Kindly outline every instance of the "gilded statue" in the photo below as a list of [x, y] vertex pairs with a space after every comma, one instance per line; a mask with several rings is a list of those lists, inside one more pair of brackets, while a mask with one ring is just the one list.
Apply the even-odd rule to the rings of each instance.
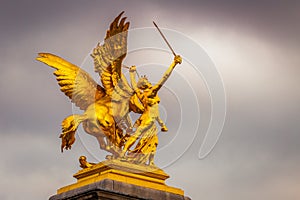
[[134, 150], [129, 153], [129, 155], [133, 155], [135, 162], [144, 162], [148, 160], [150, 165], [155, 165], [153, 160], [157, 145], [158, 145], [157, 129], [155, 125], [156, 120], [161, 127], [161, 131], [166, 132], [168, 130], [165, 124], [160, 117], [158, 104], [160, 103], [160, 99], [157, 94], [160, 89], [169, 77], [171, 73], [177, 64], [182, 62], [181, 57], [179, 56], [175, 56], [174, 61], [167, 70], [162, 78], [157, 84], [153, 86], [148, 80], [146, 76], [139, 78], [138, 83], [136, 82], [135, 77], [136, 66], [132, 66], [130, 69], [130, 74], [131, 84], [137, 96], [144, 107], [144, 111], [141, 115], [136, 121], [133, 127], [136, 129], [126, 142], [124, 146], [121, 155], [123, 157], [133, 144], [139, 139], [139, 141]]
[[[158, 142], [156, 122], [160, 125], [163, 132], [168, 130], [165, 124], [160, 118], [158, 105], [160, 100], [157, 94], [159, 90], [169, 77], [176, 65], [182, 62], [181, 57], [173, 52], [174, 56], [174, 60], [160, 81], [156, 84], [152, 85], [145, 76], [140, 77], [137, 83], [135, 78], [136, 70], [135, 66], [130, 67], [123, 66], [123, 61], [127, 53], [127, 37], [130, 22], [126, 22], [126, 17], [122, 17], [123, 11], [110, 25], [102, 44], [98, 43], [91, 53], [94, 63], [94, 71], [100, 75], [101, 85], [97, 84], [86, 71], [58, 56], [48, 53], [39, 53], [36, 59], [46, 64], [55, 69], [54, 74], [63, 93], [70, 98], [72, 102], [83, 111], [83, 114], [73, 114], [67, 117], [62, 121], [61, 146], [61, 151], [70, 149], [75, 140], [75, 134], [78, 127], [81, 123], [85, 132], [95, 137], [99, 144], [100, 148], [110, 153], [106, 159], [118, 159], [139, 164], [154, 165], [153, 159]], [[95, 164], [89, 164], [84, 156], [79, 158], [82, 168], [88, 168]], [[131, 122], [130, 112], [134, 112], [141, 115], [134, 124]], [[122, 68], [129, 68], [130, 78], [130, 85], [122, 72]]]

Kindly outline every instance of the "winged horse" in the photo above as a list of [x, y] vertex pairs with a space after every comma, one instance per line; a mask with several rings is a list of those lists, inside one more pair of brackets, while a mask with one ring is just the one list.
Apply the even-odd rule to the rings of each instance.
[[73, 114], [65, 118], [62, 122], [62, 132], [60, 136], [62, 141], [61, 146], [61, 151], [70, 149], [75, 140], [75, 133], [79, 125], [82, 123], [85, 132], [96, 137], [99, 143], [101, 149], [108, 151], [115, 157], [119, 156], [121, 149], [124, 144], [124, 127], [131, 128], [131, 121], [129, 117], [129, 112], [132, 111], [139, 113], [143, 113], [143, 108], [132, 88], [131, 88], [122, 72], [122, 63], [127, 53], [127, 35], [130, 22], [126, 22], [126, 17], [121, 18], [124, 12], [122, 12], [114, 20], [107, 31], [103, 44], [98, 43], [91, 53], [94, 63], [94, 71], [99, 74], [102, 85], [97, 84], [86, 71], [58, 56], [48, 53], [39, 53], [36, 59], [46, 64], [55, 69], [54, 74], [63, 93], [70, 98], [73, 103], [83, 111], [83, 114]]

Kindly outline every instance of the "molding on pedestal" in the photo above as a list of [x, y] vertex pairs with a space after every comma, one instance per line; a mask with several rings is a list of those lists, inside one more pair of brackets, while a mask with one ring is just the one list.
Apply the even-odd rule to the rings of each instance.
[[150, 189], [157, 190], [164, 192], [182, 196], [184, 195], [184, 191], [178, 188], [168, 186], [165, 184], [165, 180], [170, 177], [165, 172], [157, 167], [153, 166], [142, 165], [138, 165], [118, 160], [107, 160], [100, 163], [89, 168], [83, 169], [78, 172], [74, 176], [77, 180], [77, 182], [73, 184], [58, 189], [57, 194], [61, 194], [69, 191], [89, 185], [101, 181], [114, 181], [119, 182], [124, 184], [128, 184]]
[[182, 195], [176, 194], [154, 189], [147, 188], [113, 180], [106, 179], [101, 181], [86, 185], [76, 189], [65, 192], [53, 196], [48, 200], [108, 200], [191, 200], [191, 199]]

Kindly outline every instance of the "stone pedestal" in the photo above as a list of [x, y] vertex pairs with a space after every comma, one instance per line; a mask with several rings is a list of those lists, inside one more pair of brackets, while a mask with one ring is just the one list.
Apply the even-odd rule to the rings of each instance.
[[116, 181], [107, 179], [91, 184], [72, 190], [59, 194], [53, 196], [48, 200], [147, 200], [190, 200], [190, 198], [180, 195], [172, 193], [154, 189], [147, 188], [131, 184]]
[[137, 165], [117, 160], [107, 160], [89, 168], [81, 170], [73, 176], [77, 179], [76, 183], [58, 189], [57, 195], [52, 196], [49, 200], [95, 200], [99, 199], [108, 200], [146, 199], [161, 200], [189, 200], [189, 198], [184, 196], [183, 190], [165, 185], [165, 180], [170, 177], [159, 168], [155, 167]]

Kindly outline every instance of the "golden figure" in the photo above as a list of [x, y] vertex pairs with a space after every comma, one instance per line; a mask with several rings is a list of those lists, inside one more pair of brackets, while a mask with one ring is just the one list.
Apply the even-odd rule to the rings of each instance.
[[129, 26], [129, 22], [125, 22], [125, 17], [120, 20], [123, 11], [111, 24], [105, 38], [104, 44], [98, 44], [91, 55], [94, 60], [94, 71], [99, 73], [101, 79], [102, 87], [95, 82], [89, 75], [89, 74], [79, 67], [55, 55], [47, 53], [40, 53], [36, 59], [56, 69], [54, 73], [63, 92], [67, 95], [76, 106], [85, 111], [83, 115], [72, 115], [64, 119], [62, 123], [62, 133], [60, 136], [62, 140], [61, 150], [66, 149], [70, 149], [75, 140], [75, 133], [79, 124], [83, 123], [84, 130], [97, 138], [101, 148], [113, 154], [113, 156], [118, 156], [122, 143], [123, 132], [122, 125], [131, 126], [131, 122], [129, 118], [128, 113], [132, 111], [139, 113], [143, 113], [143, 108], [128, 83], [121, 71], [122, 62], [126, 55], [127, 49], [127, 33]]
[[[167, 131], [167, 128], [159, 116], [158, 106], [159, 100], [157, 93], [170, 75], [175, 66], [182, 61], [180, 56], [175, 56], [174, 61], [169, 68], [159, 83], [153, 87], [145, 77], [142, 77], [137, 84], [134, 77], [135, 67], [130, 67], [131, 84], [131, 88], [121, 70], [123, 61], [127, 52], [127, 35], [129, 26], [129, 22], [125, 22], [126, 17], [121, 18], [123, 11], [111, 24], [108, 30], [103, 44], [98, 44], [94, 49], [91, 55], [94, 61], [94, 69], [99, 75], [101, 80], [102, 86], [98, 85], [90, 76], [89, 74], [79, 67], [55, 55], [48, 53], [40, 53], [36, 59], [48, 65], [56, 70], [54, 74], [60, 86], [61, 91], [65, 93], [77, 107], [85, 112], [82, 114], [73, 114], [64, 119], [62, 123], [62, 132], [60, 136], [62, 141], [61, 150], [66, 149], [70, 149], [75, 140], [75, 133], [79, 125], [82, 123], [85, 132], [96, 137], [99, 143], [101, 149], [105, 150], [111, 153], [110, 158], [119, 158], [126, 159], [133, 162], [146, 164], [149, 160], [149, 164], [153, 164], [153, 156], [155, 152], [158, 141], [157, 136], [157, 129], [154, 122], [157, 121], [160, 125], [162, 131]], [[133, 128], [129, 114], [131, 111], [141, 114], [140, 118], [136, 121]], [[85, 168], [93, 166], [87, 162], [85, 157], [80, 157], [81, 167]], [[137, 142], [136, 148], [130, 150], [132, 145]]]
[[132, 86], [139, 99], [144, 107], [144, 111], [134, 124], [134, 127], [136, 130], [129, 138], [126, 142], [123, 149], [121, 156], [124, 156], [131, 146], [140, 138], [140, 139], [135, 149], [131, 151], [129, 155], [133, 155], [134, 161], [140, 163], [140, 162], [145, 163], [148, 159], [150, 165], [154, 165], [153, 159], [156, 149], [158, 143], [157, 134], [156, 135], [157, 129], [155, 125], [155, 121], [157, 121], [161, 127], [161, 131], [165, 132], [168, 131], [166, 126], [160, 117], [158, 104], [160, 103], [160, 99], [157, 94], [161, 87], [167, 80], [171, 74], [176, 65], [182, 62], [181, 56], [176, 55], [173, 62], [165, 73], [161, 80], [157, 84], [153, 86], [152, 85], [145, 76], [139, 79], [137, 84], [135, 78], [136, 67], [132, 66], [130, 69], [130, 77]]
[[94, 163], [91, 163], [87, 161], [85, 156], [80, 156], [79, 159], [80, 167], [84, 169], [87, 168], [91, 167], [97, 164]]

